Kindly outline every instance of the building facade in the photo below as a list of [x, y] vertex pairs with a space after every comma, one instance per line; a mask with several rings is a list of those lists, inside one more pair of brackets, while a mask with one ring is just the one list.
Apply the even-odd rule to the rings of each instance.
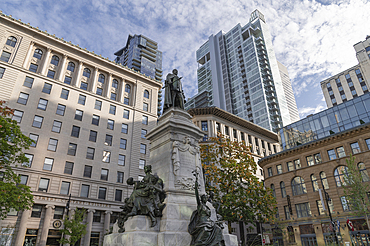
[[370, 36], [367, 36], [366, 40], [358, 43], [354, 45], [355, 50], [357, 59], [359, 63], [358, 64], [327, 79], [321, 82], [321, 86], [328, 109], [329, 108], [347, 101], [362, 95], [369, 92], [370, 80]]
[[140, 180], [144, 175], [143, 169], [149, 156], [149, 143], [144, 136], [156, 125], [158, 97], [162, 84], [151, 78], [79, 47], [69, 42], [0, 13], [0, 100], [7, 100], [7, 106], [15, 109], [13, 119], [18, 122], [23, 133], [36, 142], [25, 152], [30, 161], [13, 168], [15, 172], [21, 176], [22, 183], [30, 186], [34, 199], [33, 209], [17, 213], [12, 213], [0, 223], [3, 233], [14, 236], [8, 245], [22, 246], [26, 242], [30, 245], [58, 245], [60, 223], [65, 213], [65, 208], [70, 195], [70, 213], [79, 208], [87, 208], [87, 234], [80, 240], [81, 245], [101, 245], [104, 235], [114, 223], [124, 198], [128, 196], [133, 188], [125, 184], [128, 177]]
[[239, 24], [226, 33], [222, 31], [215, 35], [211, 35], [206, 43], [203, 44], [196, 52], [196, 57], [198, 64], [197, 74], [198, 84], [198, 94], [188, 100], [185, 107], [188, 109], [197, 107], [216, 106], [267, 129], [275, 132], [284, 125], [291, 124], [291, 119], [296, 117], [294, 112], [290, 113], [290, 108], [295, 108], [295, 112], [297, 111], [295, 103], [290, 105], [291, 100], [287, 100], [285, 89], [283, 83], [290, 83], [288, 76], [282, 79], [272, 44], [272, 39], [263, 15], [256, 9], [251, 15], [250, 22], [243, 27]]

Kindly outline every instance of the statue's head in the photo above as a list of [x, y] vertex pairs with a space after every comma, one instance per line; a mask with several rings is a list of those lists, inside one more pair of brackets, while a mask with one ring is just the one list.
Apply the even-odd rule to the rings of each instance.
[[175, 75], [179, 74], [178, 73], [178, 70], [177, 69], [173, 69], [172, 73]]
[[151, 173], [152, 169], [152, 166], [151, 165], [148, 165], [144, 166], [144, 172], [147, 173]]
[[208, 198], [206, 194], [202, 194], [204, 195], [201, 195], [201, 199], [202, 203], [206, 204], [205, 203], [207, 202]]
[[131, 177], [127, 179], [127, 184], [129, 185], [133, 185], [134, 183], [133, 177]]

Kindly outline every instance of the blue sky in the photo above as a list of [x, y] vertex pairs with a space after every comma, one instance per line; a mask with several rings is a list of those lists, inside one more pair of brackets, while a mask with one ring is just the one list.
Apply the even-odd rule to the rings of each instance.
[[258, 1], [252, 0], [184, 0], [179, 1], [167, 0], [150, 1], [144, 0], [127, 1], [107, 0], [67, 0], [53, 1], [3, 0], [0, 9], [5, 13], [32, 25], [96, 53], [114, 60], [114, 52], [125, 46], [128, 34], [142, 34], [158, 42], [159, 48], [163, 53], [163, 64], [164, 76], [174, 68], [179, 69], [179, 75], [183, 77], [184, 88], [186, 97], [192, 97], [197, 92], [196, 75], [197, 64], [194, 53], [208, 38], [211, 34], [215, 34], [221, 30], [228, 31], [237, 24], [245, 25], [249, 21], [250, 13], [257, 8], [263, 13], [273, 38], [274, 49], [278, 60], [285, 65], [288, 69], [301, 118], [326, 108], [319, 82], [358, 63], [353, 46], [356, 42], [363, 41], [370, 32], [369, 28], [370, 20], [370, 2], [362, 0], [313, 1], [271, 0]]

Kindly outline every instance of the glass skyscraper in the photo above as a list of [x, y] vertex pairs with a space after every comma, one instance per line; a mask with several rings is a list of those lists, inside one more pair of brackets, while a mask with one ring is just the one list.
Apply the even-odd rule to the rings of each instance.
[[[251, 15], [250, 22], [243, 27], [239, 24], [226, 33], [222, 31], [215, 35], [211, 35], [208, 41], [199, 48], [196, 53], [197, 62], [199, 66], [197, 70], [198, 86], [198, 93], [193, 97], [187, 100], [186, 109], [198, 107], [216, 106], [267, 129], [276, 132], [283, 126], [299, 119], [297, 107], [293, 95], [293, 100], [288, 100], [286, 96], [285, 88], [291, 88], [289, 77], [283, 80], [279, 68], [272, 45], [271, 35], [265, 22], [264, 16], [256, 9]], [[284, 71], [285, 76], [288, 74]]]

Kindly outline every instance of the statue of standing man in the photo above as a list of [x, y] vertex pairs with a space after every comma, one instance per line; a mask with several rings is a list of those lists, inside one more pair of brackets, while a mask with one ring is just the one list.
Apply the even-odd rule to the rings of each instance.
[[165, 83], [165, 87], [164, 85], [165, 91], [164, 108], [163, 113], [170, 108], [173, 107], [184, 109], [184, 102], [185, 104], [184, 94], [182, 88], [181, 77], [178, 77], [178, 71], [175, 69], [173, 69], [172, 73], [169, 73], [166, 78]]

